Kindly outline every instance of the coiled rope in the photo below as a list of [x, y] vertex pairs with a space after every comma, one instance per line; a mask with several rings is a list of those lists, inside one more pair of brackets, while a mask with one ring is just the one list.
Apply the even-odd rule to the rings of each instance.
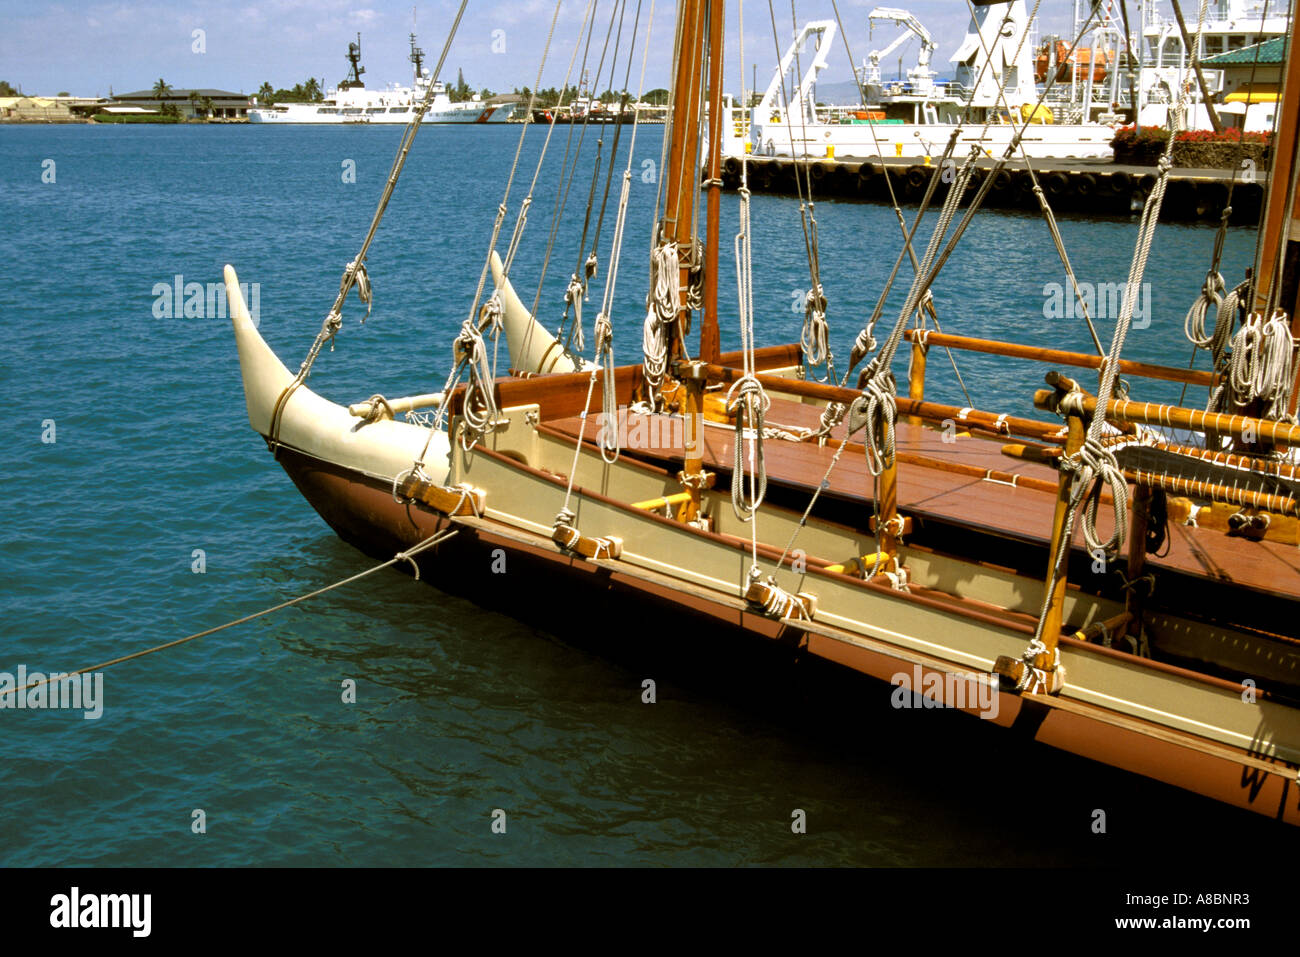
[[677, 248], [674, 243], [663, 241], [653, 251], [651, 257], [647, 313], [643, 329], [644, 378], [651, 394], [656, 394], [667, 370], [667, 329], [669, 324], [676, 321], [681, 305], [680, 271]]

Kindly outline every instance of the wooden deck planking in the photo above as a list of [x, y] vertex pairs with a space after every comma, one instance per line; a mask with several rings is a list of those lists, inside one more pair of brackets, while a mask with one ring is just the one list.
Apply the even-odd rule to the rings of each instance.
[[[901, 462], [898, 468], [898, 505], [902, 512], [1047, 547], [1055, 504], [1055, 493], [961, 474], [919, 464]], [[1300, 549], [1280, 543], [1247, 541], [1213, 529], [1170, 525], [1166, 555], [1147, 557], [1151, 565], [1294, 599], [1300, 597]], [[942, 432], [899, 422], [896, 443], [898, 450], [985, 470], [992, 470], [1056, 483], [1057, 472], [1048, 466], [1009, 459], [1000, 453], [1001, 441], [969, 436], [945, 443]], [[843, 424], [824, 446], [769, 438], [764, 444], [769, 483], [812, 491], [821, 482], [843, 436]], [[620, 422], [623, 443], [634, 456], [661, 464], [682, 461], [683, 454], [681, 420], [664, 416], [648, 417], [628, 412]], [[831, 473], [823, 496], [863, 504], [863, 525], [870, 512], [873, 484], [863, 453], [849, 446]], [[734, 460], [734, 428], [706, 424], [703, 437], [706, 468], [729, 474]], [[820, 408], [774, 397], [767, 418], [767, 425], [816, 427]], [[584, 421], [575, 416], [548, 420], [548, 426], [576, 438]], [[585, 420], [586, 439], [594, 441], [601, 425], [598, 416]], [[1100, 532], [1104, 537], [1112, 528], [1108, 504], [1099, 515]], [[1082, 534], [1076, 529], [1074, 545], [1082, 550]]]

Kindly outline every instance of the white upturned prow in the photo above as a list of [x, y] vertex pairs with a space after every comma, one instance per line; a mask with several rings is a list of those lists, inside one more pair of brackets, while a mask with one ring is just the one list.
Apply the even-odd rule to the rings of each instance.
[[[423, 456], [425, 474], [438, 484], [446, 480], [450, 447], [445, 430], [439, 430], [430, 439], [429, 430], [413, 423], [385, 418], [360, 423], [345, 406], [330, 402], [303, 385], [296, 388], [285, 402], [276, 443], [316, 458], [390, 482], [410, 470], [414, 462]], [[249, 315], [234, 268], [226, 264], [224, 274], [228, 306], [236, 340], [250, 425], [261, 435], [271, 438], [273, 412], [282, 394], [296, 378], [268, 346]]]
[[518, 297], [505, 273], [500, 257], [493, 250], [490, 261], [493, 280], [501, 297], [504, 329], [506, 335], [512, 370], [534, 374], [568, 373], [591, 370], [593, 363], [569, 352], [536, 320]]
[[235, 269], [230, 265], [225, 265], [224, 274], [227, 304], [236, 340], [250, 425], [260, 434], [269, 435], [271, 418], [277, 398], [295, 377], [277, 357], [260, 334], [248, 311]]

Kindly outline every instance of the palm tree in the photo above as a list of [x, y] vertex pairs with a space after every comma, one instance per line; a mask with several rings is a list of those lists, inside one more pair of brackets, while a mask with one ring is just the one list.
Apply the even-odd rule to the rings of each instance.
[[211, 97], [205, 96], [202, 99], [202, 105], [205, 116], [211, 120], [213, 113], [213, 102]]
[[321, 99], [321, 91], [317, 80], [313, 77], [308, 80], [304, 85], [303, 90], [310, 102], [314, 102]]
[[274, 99], [274, 89], [269, 82], [264, 82], [261, 86], [258, 91], [257, 97], [260, 103], [264, 105], [270, 105]]
[[161, 103], [172, 94], [172, 88], [166, 83], [164, 79], [159, 78], [152, 88], [152, 92], [156, 100]]
[[200, 112], [200, 104], [201, 102], [199, 94], [195, 91], [191, 90], [188, 97], [189, 102], [193, 116], [197, 118]]

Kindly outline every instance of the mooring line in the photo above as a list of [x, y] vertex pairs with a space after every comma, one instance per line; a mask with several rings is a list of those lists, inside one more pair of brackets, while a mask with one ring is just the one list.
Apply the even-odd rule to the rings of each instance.
[[[361, 572], [311, 592], [226, 623], [169, 642], [67, 673], [53, 672], [43, 679], [0, 693], [0, 695], [16, 695], [31, 689], [48, 684], [57, 677], [60, 681], [87, 673], [102, 671], [111, 666], [159, 652], [221, 631], [253, 620], [318, 596], [366, 577], [402, 561], [411, 561], [413, 556], [456, 535], [458, 528], [434, 536], [405, 551], [396, 554], [388, 560]], [[412, 560], [417, 580], [419, 576], [418, 568]]]

